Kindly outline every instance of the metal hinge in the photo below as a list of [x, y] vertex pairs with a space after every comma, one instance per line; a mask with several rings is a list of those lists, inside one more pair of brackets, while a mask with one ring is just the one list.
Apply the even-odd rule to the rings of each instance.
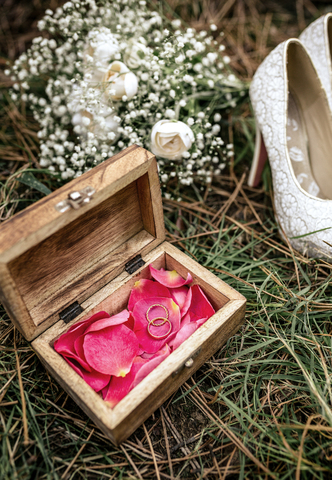
[[67, 324], [68, 323], [75, 318], [82, 312], [83, 312], [83, 309], [77, 301], [73, 303], [61, 312], [59, 314], [60, 318]]
[[68, 198], [62, 201], [55, 205], [56, 210], [62, 213], [72, 208], [77, 210], [78, 209], [85, 204], [90, 202], [92, 196], [95, 192], [95, 188], [88, 186], [80, 191], [74, 191], [68, 194]]
[[139, 254], [125, 264], [125, 269], [127, 273], [131, 274], [133, 273], [145, 264], [145, 263], [140, 254]]

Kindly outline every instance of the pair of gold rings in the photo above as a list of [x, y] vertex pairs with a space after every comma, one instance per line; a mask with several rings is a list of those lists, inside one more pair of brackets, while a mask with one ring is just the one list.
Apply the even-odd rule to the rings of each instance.
[[[147, 329], [150, 336], [158, 340], [162, 339], [168, 336], [172, 330], [172, 325], [169, 319], [169, 314], [168, 310], [164, 305], [160, 304], [152, 304], [148, 309], [146, 313], [146, 318], [148, 322], [148, 326]], [[169, 323], [169, 328], [167, 332], [167, 333], [158, 336], [151, 333], [150, 328], [151, 326], [158, 327], [159, 327], [165, 324], [165, 323]], [[166, 317], [159, 316], [151, 320], [150, 321], [149, 314], [150, 310], [156, 307], [160, 307], [164, 309]], [[154, 323], [158, 320], [160, 320], [160, 322]]]

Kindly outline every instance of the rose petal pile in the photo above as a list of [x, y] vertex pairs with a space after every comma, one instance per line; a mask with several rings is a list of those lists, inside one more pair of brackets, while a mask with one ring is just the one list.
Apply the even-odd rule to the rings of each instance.
[[152, 280], [142, 279], [136, 282], [131, 292], [128, 304], [128, 309], [112, 316], [105, 312], [99, 312], [89, 318], [74, 325], [54, 343], [54, 348], [81, 377], [113, 407], [169, 355], [173, 351], [177, 348], [209, 318], [216, 312], [198, 285], [187, 286], [193, 281], [189, 272], [185, 280], [175, 271], [159, 270], [149, 266]]

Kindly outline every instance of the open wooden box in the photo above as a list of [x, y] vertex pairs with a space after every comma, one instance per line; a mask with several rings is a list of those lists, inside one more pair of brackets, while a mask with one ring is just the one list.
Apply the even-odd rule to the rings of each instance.
[[[244, 321], [245, 298], [192, 259], [164, 240], [165, 234], [159, 181], [155, 156], [142, 148], [134, 145], [110, 159], [9, 219], [0, 226], [0, 299], [15, 325], [32, 345], [42, 362], [65, 390], [115, 444], [122, 442], [141, 424], [235, 332]], [[176, 269], [184, 278], [189, 271], [195, 283], [200, 285], [217, 312], [112, 409], [66, 362], [53, 348], [54, 341], [72, 325], [103, 309], [112, 315], [126, 308], [131, 288], [139, 278], [150, 278], [149, 263], [156, 268]]]

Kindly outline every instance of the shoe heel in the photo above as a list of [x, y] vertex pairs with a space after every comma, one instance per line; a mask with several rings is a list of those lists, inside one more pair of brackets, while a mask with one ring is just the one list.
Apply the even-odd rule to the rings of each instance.
[[256, 130], [255, 149], [251, 168], [248, 179], [248, 184], [250, 187], [254, 187], [258, 186], [259, 182], [260, 182], [264, 166], [266, 162], [267, 158], [267, 153], [263, 138], [256, 120]]

